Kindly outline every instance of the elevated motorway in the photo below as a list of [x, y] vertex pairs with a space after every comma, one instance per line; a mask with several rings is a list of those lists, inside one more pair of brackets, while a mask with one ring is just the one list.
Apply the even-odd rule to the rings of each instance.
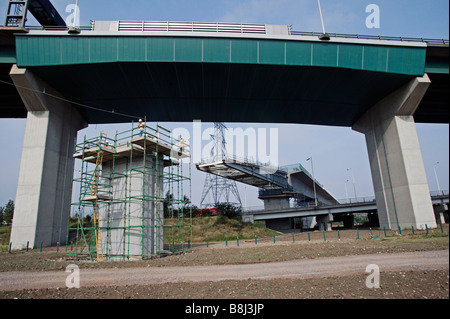
[[[271, 225], [270, 220], [277, 220], [276, 227], [280, 225], [285, 229], [289, 229], [291, 224], [290, 219], [294, 218], [317, 217], [321, 221], [325, 220], [324, 224], [318, 224], [321, 230], [329, 229], [331, 225], [325, 225], [333, 221], [342, 220], [346, 222], [345, 217], [354, 214], [362, 213], [377, 214], [377, 206], [375, 198], [372, 199], [362, 199], [355, 202], [340, 203], [331, 205], [322, 204], [318, 206], [294, 207], [268, 210], [264, 209], [256, 210], [245, 210], [242, 216], [243, 220], [247, 222], [264, 221], [269, 221], [268, 225]], [[448, 211], [449, 199], [449, 192], [445, 191], [440, 194], [431, 194], [432, 202], [435, 209], [435, 213], [439, 219], [443, 218], [442, 213]], [[373, 225], [377, 227], [380, 225], [376, 223]], [[320, 217], [327, 217], [325, 219]]]
[[[448, 41], [394, 38], [390, 37], [368, 38], [338, 34], [329, 41], [320, 41], [314, 34], [293, 32], [286, 26], [160, 22], [95, 21], [90, 30], [83, 30], [77, 35], [69, 34], [66, 29], [31, 30], [16, 34], [16, 43], [3, 53], [2, 76], [5, 80], [13, 63], [30, 70], [63, 95], [66, 99], [92, 108], [76, 107], [88, 123], [116, 123], [131, 120], [118, 114], [124, 113], [139, 118], [145, 116], [150, 120], [187, 122], [197, 119], [205, 121], [317, 124], [352, 127], [358, 118], [380, 99], [417, 76], [429, 75], [431, 84], [415, 115], [415, 122], [449, 123], [448, 102]], [[10, 89], [3, 82], [0, 87], [9, 98], [0, 105], [0, 117], [26, 117], [26, 110], [17, 93], [13, 97]]]

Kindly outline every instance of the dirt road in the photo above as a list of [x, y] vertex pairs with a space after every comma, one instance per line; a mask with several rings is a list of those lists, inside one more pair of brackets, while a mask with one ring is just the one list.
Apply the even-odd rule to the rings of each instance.
[[[381, 273], [389, 271], [428, 270], [449, 270], [449, 250], [440, 251], [432, 251], [366, 255], [298, 260], [283, 262], [241, 265], [207, 266], [181, 267], [155, 267], [120, 269], [83, 269], [83, 264], [79, 263], [80, 275], [80, 287], [91, 287], [137, 285], [177, 282], [203, 282], [210, 281], [260, 279], [289, 278], [304, 279], [310, 278], [343, 276], [364, 273], [368, 264], [375, 264], [379, 266]], [[66, 288], [66, 279], [70, 274], [62, 271], [50, 271], [48, 272], [8, 272], [0, 273], [0, 291], [12, 291], [24, 289]]]

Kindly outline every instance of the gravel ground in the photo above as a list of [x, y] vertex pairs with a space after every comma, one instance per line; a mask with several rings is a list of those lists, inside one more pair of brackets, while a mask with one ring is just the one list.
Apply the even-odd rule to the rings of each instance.
[[[449, 298], [449, 258], [448, 254], [449, 242], [448, 234], [437, 234], [409, 236], [405, 234], [384, 239], [370, 239], [367, 230], [360, 233], [360, 240], [354, 239], [355, 231], [343, 232], [339, 241], [335, 232], [327, 233], [326, 243], [322, 233], [311, 233], [311, 242], [305, 234], [297, 234], [294, 243], [291, 234], [277, 237], [275, 244], [272, 238], [258, 239], [257, 245], [254, 240], [241, 240], [238, 247], [236, 241], [210, 243], [196, 244], [191, 253], [144, 261], [95, 263], [65, 260], [63, 247], [58, 254], [54, 248], [26, 252], [0, 253], [0, 299], [89, 299], [93, 298], [186, 299], [246, 299], [250, 298], [267, 299], [277, 299], [342, 298], [346, 299], [369, 298], [424, 298]], [[378, 264], [381, 274], [381, 289], [368, 289], [364, 283], [368, 275], [365, 271], [367, 264]], [[81, 288], [67, 289], [64, 284], [68, 275], [65, 271], [68, 264], [75, 264], [79, 267]]]
[[[309, 291], [313, 291], [318, 278], [332, 278], [331, 282], [348, 282], [346, 292], [342, 291], [341, 297], [352, 296], [352, 291], [348, 289], [358, 277], [358, 282], [366, 276], [365, 271], [368, 264], [377, 264], [383, 273], [392, 273], [394, 279], [407, 272], [414, 278], [420, 273], [426, 274], [433, 273], [437, 275], [431, 284], [441, 287], [438, 291], [432, 290], [425, 297], [433, 297], [448, 298], [448, 283], [449, 251], [433, 251], [367, 255], [359, 256], [331, 257], [268, 263], [237, 265], [178, 267], [154, 267], [122, 269], [84, 269], [80, 268], [80, 289], [65, 289], [67, 273], [59, 271], [35, 272], [8, 272], [0, 273], [0, 298], [39, 298], [57, 295], [62, 298], [86, 298], [102, 296], [108, 298], [125, 297], [139, 291], [164, 291], [164, 289], [150, 289], [162, 286], [177, 288], [203, 286], [195, 296], [209, 286], [213, 288], [231, 286], [237, 286], [253, 284], [264, 285], [277, 282], [276, 287], [281, 283], [296, 282], [306, 280], [304, 284], [311, 286]], [[290, 284], [283, 289], [273, 288], [264, 295], [268, 298], [286, 298]], [[425, 281], [422, 286], [416, 282], [412, 286], [414, 291], [404, 291], [401, 295], [405, 297], [412, 293], [420, 294], [429, 290], [429, 282]], [[389, 294], [381, 296], [398, 298], [399, 289], [384, 291]], [[170, 298], [179, 298], [181, 294], [168, 291], [165, 297]], [[219, 295], [209, 294], [209, 298], [220, 298], [222, 291], [218, 288]], [[246, 295], [231, 294], [230, 297], [242, 298], [250, 297]], [[152, 294], [142, 292], [142, 297], [156, 297]], [[395, 283], [388, 281], [384, 287], [392, 287]], [[233, 292], [242, 292], [247, 290], [237, 289]], [[329, 280], [321, 280], [327, 286]], [[193, 296], [182, 294], [183, 298]]]
[[360, 274], [336, 277], [311, 278], [307, 279], [292, 278], [259, 280], [253, 279], [243, 280], [209, 281], [200, 283], [186, 282], [158, 284], [116, 286], [100, 287], [86, 287], [78, 289], [27, 289], [9, 292], [0, 292], [0, 298], [11, 299], [15, 298], [20, 299], [190, 299], [194, 300], [207, 299], [449, 299], [449, 271], [420, 271], [398, 271], [382, 272], [380, 277], [381, 285], [379, 289], [368, 289], [365, 284], [367, 274]]

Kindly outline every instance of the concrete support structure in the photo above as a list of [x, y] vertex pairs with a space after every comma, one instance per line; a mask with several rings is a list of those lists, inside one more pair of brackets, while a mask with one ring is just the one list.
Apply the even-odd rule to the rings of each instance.
[[345, 213], [347, 214], [337, 214], [332, 217], [334, 217], [334, 221], [342, 221], [345, 229], [350, 229], [354, 227], [354, 215], [350, 213]]
[[44, 247], [61, 243], [65, 243], [66, 239], [68, 218], [70, 210], [71, 194], [71, 188], [74, 160], [72, 156], [77, 132], [88, 125], [73, 106], [66, 102], [53, 96], [62, 98], [61, 95], [27, 69], [21, 69], [13, 65], [10, 75], [27, 109], [28, 113], [15, 205], [15, 210], [10, 240], [14, 249], [23, 249], [28, 243], [30, 247], [36, 247], [42, 243]]
[[333, 216], [332, 214], [328, 214], [326, 215], [320, 215], [316, 216], [316, 220], [319, 227], [319, 231], [331, 231], [331, 222], [333, 222]]
[[291, 232], [293, 228], [292, 225], [291, 219], [287, 218], [282, 218], [278, 219], [274, 219], [266, 220], [266, 227], [280, 232]]
[[312, 229], [315, 227], [316, 223], [316, 217], [314, 216], [309, 216], [307, 217], [301, 218], [302, 225], [302, 229], [303, 231], [307, 230]]
[[427, 225], [431, 228], [436, 226], [429, 189], [419, 142], [413, 116], [417, 108], [431, 83], [427, 75], [423, 77], [414, 79], [382, 100], [366, 112], [352, 128], [357, 131], [365, 134], [377, 204], [380, 227], [392, 228], [413, 226], [422, 229]]
[[287, 209], [290, 208], [290, 204], [289, 199], [288, 197], [282, 197], [280, 198], [265, 198], [263, 199], [264, 203], [264, 209], [267, 210]]
[[448, 204], [443, 203], [445, 204], [441, 204], [435, 205], [433, 206], [436, 222], [438, 225], [447, 223], [445, 221], [445, 212], [449, 213], [448, 212]]
[[374, 212], [370, 212], [372, 213], [368, 213], [367, 215], [369, 223], [369, 227], [377, 228], [380, 227], [379, 221], [378, 214]]
[[131, 164], [129, 157], [103, 163], [102, 176], [105, 180], [111, 180], [112, 202], [105, 201], [99, 207], [102, 247], [103, 254], [114, 257], [121, 256], [148, 256], [156, 254], [164, 249], [163, 224], [164, 219], [163, 212], [164, 183], [163, 178], [163, 155], [159, 153], [158, 160], [160, 165], [155, 164], [157, 160], [155, 154], [150, 154], [145, 157], [145, 162], [143, 156], [134, 156]]

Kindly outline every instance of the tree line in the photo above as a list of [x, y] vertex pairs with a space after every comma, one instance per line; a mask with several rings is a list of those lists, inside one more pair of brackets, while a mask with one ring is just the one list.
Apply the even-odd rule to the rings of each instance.
[[[188, 217], [192, 211], [192, 217], [202, 216], [204, 217], [213, 215], [213, 210], [204, 209], [200, 209], [196, 206], [192, 204], [189, 198], [185, 195], [182, 201], [174, 201], [174, 195], [167, 193], [164, 202], [164, 216], [165, 218], [177, 216], [182, 217]], [[241, 208], [231, 204], [225, 203], [219, 203], [213, 207], [218, 215], [227, 217], [231, 219], [238, 219], [242, 212]], [[13, 219], [15, 204], [13, 200], [11, 200], [4, 206], [0, 206], [0, 225], [11, 225]], [[87, 221], [90, 222], [90, 215]], [[174, 206], [174, 202], [178, 203]]]
[[201, 209], [191, 203], [190, 199], [185, 195], [182, 200], [178, 200], [174, 199], [174, 195], [167, 191], [163, 204], [164, 210], [164, 218], [175, 217], [183, 217], [188, 218], [192, 213], [192, 217], [204, 217], [211, 216], [216, 213], [220, 217], [227, 217], [230, 219], [240, 219], [242, 212], [242, 208], [238, 206], [232, 204], [226, 203], [219, 203], [215, 205], [209, 209]]
[[9, 202], [4, 206], [0, 206], [0, 225], [6, 224], [7, 225], [11, 225], [12, 223], [14, 213], [14, 209], [15, 205], [13, 200], [9, 200]]

